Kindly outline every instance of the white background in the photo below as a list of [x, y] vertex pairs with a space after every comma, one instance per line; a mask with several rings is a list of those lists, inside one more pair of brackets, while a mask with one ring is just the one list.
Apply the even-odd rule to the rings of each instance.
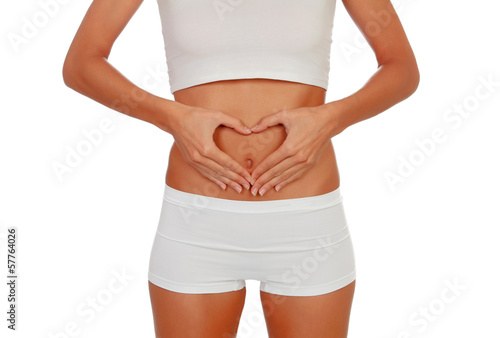
[[[500, 316], [499, 231], [499, 153], [500, 61], [498, 5], [492, 0], [454, 1], [393, 0], [415, 53], [421, 74], [420, 86], [413, 96], [375, 117], [352, 126], [333, 138], [341, 175], [341, 188], [355, 250], [358, 276], [350, 324], [350, 337], [398, 338], [431, 337], [500, 337], [497, 321]], [[148, 260], [161, 206], [165, 171], [173, 138], [151, 124], [120, 114], [64, 86], [61, 72], [67, 49], [91, 1], [60, 1], [57, 11], [29, 38], [16, 49], [7, 37], [22, 33], [23, 17], [30, 21], [44, 11], [38, 1], [4, 1], [0, 6], [1, 37], [0, 194], [0, 244], [1, 266], [0, 307], [1, 337], [68, 337], [59, 333], [72, 324], [80, 332], [72, 337], [154, 337], [153, 323], [147, 286]], [[169, 90], [158, 9], [155, 0], [145, 0], [114, 46], [109, 62], [140, 87], [155, 69], [157, 82], [149, 81], [152, 93], [173, 100]], [[375, 56], [338, 0], [334, 27], [328, 102], [348, 95], [360, 88], [376, 70]], [[6, 228], [18, 227], [18, 330], [14, 333], [7, 329]], [[256, 281], [247, 281], [247, 297], [238, 338], [267, 337]], [[65, 164], [68, 153], [86, 139], [85, 133], [97, 128], [106, 120], [112, 128], [70, 171], [57, 176], [53, 163]], [[416, 144], [432, 136], [439, 127], [444, 137], [425, 155]], [[87, 303], [90, 297], [101, 298], [100, 311], [93, 310]], [[403, 179], [391, 187], [386, 178], [389, 172]], [[480, 80], [490, 78], [496, 83], [489, 93]], [[132, 279], [116, 283], [115, 275], [124, 273]], [[455, 107], [465, 105], [468, 116], [461, 117]], [[406, 160], [413, 164], [413, 170], [401, 166]], [[119, 289], [111, 294], [110, 284]], [[459, 284], [453, 292], [448, 285]]]

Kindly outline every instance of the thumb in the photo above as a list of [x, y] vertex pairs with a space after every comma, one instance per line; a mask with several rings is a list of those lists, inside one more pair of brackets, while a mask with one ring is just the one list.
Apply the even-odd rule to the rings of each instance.
[[282, 116], [278, 113], [275, 113], [264, 117], [260, 120], [253, 126], [250, 128], [252, 132], [259, 132], [264, 130], [271, 126], [273, 126], [281, 123], [280, 116]]
[[249, 134], [253, 132], [239, 119], [235, 117], [224, 114], [223, 115], [223, 120], [219, 122], [221, 123], [221, 124], [232, 128], [238, 132], [242, 134], [248, 135]]

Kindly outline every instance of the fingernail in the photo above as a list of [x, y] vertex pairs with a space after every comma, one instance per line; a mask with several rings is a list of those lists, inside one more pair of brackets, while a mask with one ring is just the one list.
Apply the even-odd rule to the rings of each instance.
[[258, 125], [253, 126], [251, 129], [250, 127], [251, 131], [253, 131], [258, 128]]
[[249, 176], [246, 176], [245, 178], [250, 184], [252, 180], [253, 179]]
[[245, 189], [248, 190], [250, 189], [250, 185], [248, 184], [244, 184]]
[[253, 185], [254, 185], [256, 180], [255, 179], [251, 179], [250, 184]]
[[219, 185], [223, 191], [224, 189], [225, 191], [226, 185], [222, 183]]
[[264, 187], [264, 189], [261, 189], [259, 192], [260, 195], [263, 196], [263, 194], [267, 191]]
[[252, 189], [252, 191], [251, 191], [254, 197], [255, 195], [256, 197], [257, 191], [257, 189]]
[[240, 186], [236, 186], [235, 189], [238, 193], [241, 193], [242, 189]]
[[251, 129], [245, 126], [244, 129], [246, 132], [250, 133], [253, 131]]
[[276, 187], [275, 185], [275, 190], [278, 191], [281, 189], [281, 186], [277, 185]]

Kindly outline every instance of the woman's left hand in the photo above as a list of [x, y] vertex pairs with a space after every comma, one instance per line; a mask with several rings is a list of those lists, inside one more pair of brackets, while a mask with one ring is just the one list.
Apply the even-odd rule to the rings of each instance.
[[274, 187], [277, 192], [286, 185], [300, 177], [308, 169], [317, 163], [333, 136], [337, 134], [337, 124], [333, 112], [321, 105], [314, 107], [304, 107], [282, 110], [264, 117], [250, 129], [255, 133], [260, 132], [271, 126], [282, 124], [285, 128], [287, 137], [280, 147], [264, 159], [251, 173], [253, 184], [251, 191], [254, 196], [258, 193], [262, 195]]

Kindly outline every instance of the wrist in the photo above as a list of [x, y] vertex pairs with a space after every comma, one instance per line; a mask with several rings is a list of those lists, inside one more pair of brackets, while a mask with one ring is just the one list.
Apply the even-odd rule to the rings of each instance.
[[153, 124], [162, 130], [172, 135], [175, 129], [176, 121], [179, 117], [183, 115], [182, 113], [188, 106], [177, 101], [160, 98], [160, 101], [156, 105], [158, 113], [155, 120]]
[[334, 101], [318, 106], [317, 108], [322, 116], [329, 133], [330, 137], [331, 138], [338, 134], [339, 134], [348, 126], [344, 126], [341, 117], [341, 111], [339, 106], [338, 101]]

